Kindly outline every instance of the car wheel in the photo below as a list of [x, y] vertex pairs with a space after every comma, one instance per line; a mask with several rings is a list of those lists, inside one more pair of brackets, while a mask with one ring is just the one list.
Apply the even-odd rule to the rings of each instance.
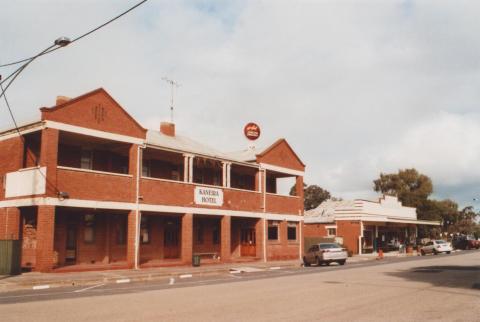
[[345, 265], [346, 260], [342, 260], [338, 261], [338, 264], [341, 265]]
[[305, 267], [309, 267], [311, 264], [307, 261], [305, 257], [303, 257], [303, 262]]
[[448, 251], [447, 250], [446, 254], [450, 254], [452, 252]]
[[426, 255], [424, 250], [421, 250], [421, 256], [425, 256]]

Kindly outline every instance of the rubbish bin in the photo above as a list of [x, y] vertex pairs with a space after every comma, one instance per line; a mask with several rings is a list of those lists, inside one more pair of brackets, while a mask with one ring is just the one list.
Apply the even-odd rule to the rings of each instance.
[[193, 255], [192, 258], [192, 266], [196, 267], [200, 266], [200, 256], [198, 255]]
[[0, 275], [17, 275], [21, 273], [21, 240], [0, 240]]

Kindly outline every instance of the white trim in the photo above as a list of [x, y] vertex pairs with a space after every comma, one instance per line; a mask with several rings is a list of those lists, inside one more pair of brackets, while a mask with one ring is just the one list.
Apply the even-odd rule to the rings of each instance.
[[57, 169], [67, 170], [71, 171], [84, 172], [98, 174], [108, 175], [117, 176], [128, 177], [132, 178], [134, 176], [130, 174], [115, 173], [111, 172], [102, 171], [87, 169], [70, 167], [62, 166], [57, 166]]
[[338, 217], [334, 219], [337, 221], [341, 221], [354, 220], [359, 221], [376, 222], [380, 222], [403, 223], [409, 224], [428, 225], [433, 225], [437, 226], [442, 224], [441, 223], [436, 221], [431, 221], [419, 220], [411, 219], [413, 220], [406, 219], [402, 220], [383, 217], [361, 216], [345, 216], [343, 217]]
[[303, 171], [296, 170], [278, 166], [268, 164], [264, 163], [259, 163], [260, 167], [264, 168], [264, 169], [277, 172], [294, 175], [295, 176], [304, 176], [305, 172]]
[[[193, 207], [173, 206], [146, 204], [139, 204], [139, 210], [143, 211], [173, 213], [190, 213], [202, 215], [210, 215], [217, 216], [222, 215], [239, 217], [260, 218], [264, 218], [268, 220], [289, 221], [299, 222], [303, 220], [303, 216], [288, 214], [280, 214], [257, 212], [242, 211]], [[0, 201], [0, 208], [9, 207], [44, 206], [45, 205], [70, 207], [119, 210], [136, 210], [137, 203], [132, 203], [109, 201], [81, 200], [82, 199], [65, 199], [61, 201], [57, 198], [47, 197], [38, 197], [36, 198], [31, 198]]]
[[269, 192], [265, 193], [268, 195], [275, 196], [283, 197], [294, 198], [301, 198], [298, 196], [287, 195], [272, 193], [267, 193]]
[[48, 120], [44, 122], [46, 128], [52, 128], [57, 129], [62, 131], [71, 132], [79, 134], [91, 136], [117, 141], [141, 145], [144, 144], [144, 139], [108, 132], [86, 128], [68, 124]]
[[[43, 130], [45, 126], [43, 122], [38, 122], [38, 124], [32, 123], [34, 124], [19, 127], [20, 131], [21, 136], [22, 135], [26, 134]], [[0, 134], [0, 141], [2, 141], [17, 137], [19, 136], [19, 134], [15, 129], [11, 129], [4, 132], [4, 134]], [[27, 126], [32, 126], [31, 128], [27, 128], [23, 130], [20, 129], [23, 127], [29, 127]]]

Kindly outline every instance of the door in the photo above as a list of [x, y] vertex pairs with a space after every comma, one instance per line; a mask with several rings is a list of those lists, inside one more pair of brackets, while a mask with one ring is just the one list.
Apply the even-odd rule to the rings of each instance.
[[164, 229], [164, 259], [174, 259], [180, 257], [179, 240], [179, 225], [175, 223], [168, 222]]
[[68, 226], [67, 224], [66, 245], [66, 251], [65, 260], [66, 264], [73, 264], [76, 262], [77, 240], [77, 230], [76, 225], [69, 224]]
[[251, 228], [243, 228], [241, 231], [241, 256], [254, 257], [256, 256], [256, 238], [255, 240], [256, 234], [255, 229]]

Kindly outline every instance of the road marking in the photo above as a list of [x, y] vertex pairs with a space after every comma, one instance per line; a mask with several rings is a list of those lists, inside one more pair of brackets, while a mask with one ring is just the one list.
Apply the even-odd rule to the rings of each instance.
[[92, 286], [82, 289], [74, 291], [74, 293], [78, 293], [82, 292], [95, 288], [106, 285], [103, 283], [101, 284], [100, 284]]
[[270, 267], [270, 270], [279, 270], [282, 268], [280, 267]]
[[183, 279], [184, 278], [191, 278], [194, 276], [191, 274], [182, 274], [184, 275], [181, 275], [178, 277]]
[[173, 285], [175, 283], [175, 279], [174, 278], [170, 278], [169, 283], [169, 285]]
[[128, 283], [130, 282], [130, 279], [119, 279], [121, 280], [116, 280], [116, 282], [117, 284]]
[[51, 287], [48, 285], [36, 285], [38, 286], [33, 286], [32, 289], [35, 290], [39, 290], [48, 289]]
[[243, 272], [236, 270], [232, 270], [231, 269], [230, 274], [239, 274]]

